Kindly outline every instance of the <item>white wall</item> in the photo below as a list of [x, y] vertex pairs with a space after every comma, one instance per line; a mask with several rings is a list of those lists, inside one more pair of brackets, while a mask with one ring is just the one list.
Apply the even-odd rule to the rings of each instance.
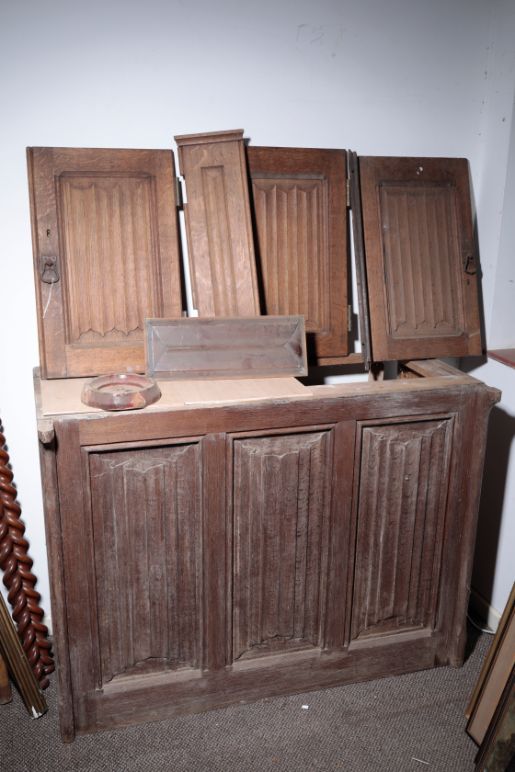
[[[500, 404], [494, 409], [491, 418], [479, 519], [478, 536], [472, 583], [475, 591], [494, 609], [490, 621], [494, 622], [496, 613], [502, 612], [515, 579], [515, 370], [491, 359], [485, 365], [471, 371], [473, 375], [502, 390], [503, 394]], [[499, 232], [499, 247], [494, 264], [490, 270], [490, 285], [493, 299], [487, 324], [489, 349], [515, 347], [515, 100], [512, 106], [511, 130], [505, 187], [503, 193], [502, 205], [498, 212], [501, 225]], [[495, 156], [495, 148], [491, 147], [490, 154]]]
[[[502, 390], [502, 401], [493, 409], [490, 420], [478, 529], [477, 542], [472, 582], [475, 593], [492, 607], [489, 611], [482, 602], [476, 604], [477, 611], [484, 612], [490, 625], [494, 627], [507, 602], [515, 577], [515, 370], [490, 359], [486, 364], [472, 371], [474, 376]], [[515, 321], [515, 312], [511, 311], [511, 319]], [[515, 335], [515, 324], [511, 329]]]
[[0, 408], [44, 607], [49, 608], [48, 585], [31, 379], [31, 369], [38, 361], [25, 156], [26, 145], [133, 147], [169, 147], [174, 134], [242, 127], [255, 144], [352, 148], [363, 154], [466, 156], [470, 159], [477, 205], [487, 313], [490, 320], [494, 294], [514, 90], [515, 16], [511, 0], [224, 0], [124, 0], [77, 2], [70, 0], [18, 0], [0, 9], [0, 57], [2, 121], [0, 206], [3, 246], [1, 255], [0, 344], [1, 353]]

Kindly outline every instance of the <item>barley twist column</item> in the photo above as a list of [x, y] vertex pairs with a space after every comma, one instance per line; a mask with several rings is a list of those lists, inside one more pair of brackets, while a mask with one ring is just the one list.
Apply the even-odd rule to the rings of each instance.
[[44, 611], [39, 607], [40, 595], [34, 588], [37, 580], [31, 570], [33, 562], [28, 553], [28, 542], [24, 537], [25, 527], [21, 519], [21, 509], [17, 501], [17, 491], [12, 483], [13, 475], [9, 465], [9, 456], [6, 450], [2, 424], [0, 420], [0, 568], [4, 573], [3, 581], [8, 590], [8, 599], [13, 609], [12, 613], [23, 647], [33, 671], [42, 689], [49, 685], [48, 675], [55, 669], [47, 629], [42, 622]]

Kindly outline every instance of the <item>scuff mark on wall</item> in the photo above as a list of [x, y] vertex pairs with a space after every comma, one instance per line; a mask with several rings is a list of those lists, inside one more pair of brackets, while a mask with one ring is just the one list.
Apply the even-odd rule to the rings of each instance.
[[341, 25], [321, 25], [301, 24], [297, 26], [296, 41], [297, 48], [301, 50], [309, 50], [316, 47], [322, 50], [333, 58], [335, 58], [343, 42], [344, 34], [344, 27]]

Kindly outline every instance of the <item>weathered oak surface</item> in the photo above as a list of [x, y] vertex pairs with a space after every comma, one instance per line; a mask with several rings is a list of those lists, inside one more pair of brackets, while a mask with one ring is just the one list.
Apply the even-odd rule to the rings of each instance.
[[481, 349], [478, 285], [478, 268], [473, 229], [468, 164], [465, 159], [359, 157], [373, 360], [377, 361], [424, 357], [480, 355]]
[[311, 396], [284, 399], [269, 397], [259, 402], [138, 411], [134, 413], [55, 416], [55, 445], [46, 431], [42, 451], [53, 604], [59, 667], [62, 734], [70, 741], [76, 733], [156, 719], [276, 694], [288, 693], [463, 661], [466, 612], [488, 414], [499, 393], [456, 371], [442, 375], [355, 386], [313, 388]]
[[147, 150], [49, 148], [28, 148], [28, 156], [41, 369], [44, 376], [51, 378], [103, 374], [131, 369], [144, 372], [143, 321], [148, 316], [180, 316], [182, 311], [174, 164], [171, 150]]
[[252, 209], [256, 228], [258, 273], [264, 300], [264, 311], [268, 314], [301, 314], [305, 316], [310, 362], [322, 364], [337, 364], [348, 354], [348, 264], [346, 214], [346, 151], [300, 148], [262, 147], [249, 145], [246, 150], [251, 181]]
[[193, 303], [200, 316], [252, 316], [261, 313], [257, 282], [243, 139], [243, 129], [213, 133], [176, 136], [181, 174], [185, 177], [187, 202], [184, 206]]

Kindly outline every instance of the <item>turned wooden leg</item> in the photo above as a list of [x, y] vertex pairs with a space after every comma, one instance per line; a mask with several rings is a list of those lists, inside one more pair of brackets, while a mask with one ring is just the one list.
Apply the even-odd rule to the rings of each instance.
[[39, 605], [40, 595], [35, 589], [37, 579], [31, 570], [33, 562], [28, 553], [28, 542], [24, 537], [25, 527], [21, 519], [21, 509], [17, 501], [17, 491], [13, 484], [13, 474], [10, 468], [2, 424], [0, 419], [0, 568], [3, 572], [3, 582], [8, 590], [8, 599], [12, 608], [12, 612], [23, 647], [37, 680], [43, 689], [49, 685], [48, 675], [55, 669], [47, 629], [42, 621], [44, 613]]
[[6, 665], [5, 662], [0, 652], [0, 704], [6, 704], [12, 700], [12, 692]]

